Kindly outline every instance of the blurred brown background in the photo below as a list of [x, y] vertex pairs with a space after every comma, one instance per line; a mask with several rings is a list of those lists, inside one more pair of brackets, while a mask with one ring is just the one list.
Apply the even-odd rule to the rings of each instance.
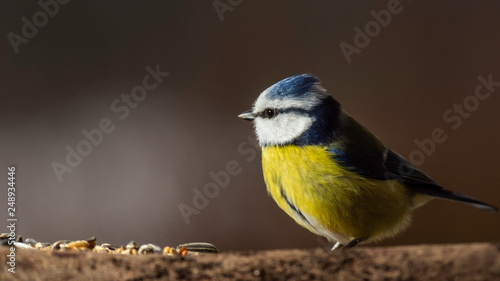
[[[362, 29], [374, 18], [369, 12], [387, 9], [387, 1], [271, 1], [219, 1], [236, 5], [219, 17], [212, 1], [72, 1], [63, 5], [27, 43], [20, 43], [17, 55], [8, 38], [10, 31], [22, 37], [23, 16], [33, 23], [33, 16], [43, 9], [34, 1], [7, 1], [0, 5], [0, 81], [0, 166], [3, 170], [1, 181], [0, 222], [7, 223], [7, 165], [17, 165], [17, 201], [18, 233], [42, 241], [84, 238], [95, 235], [100, 242], [122, 244], [132, 240], [167, 245], [198, 241], [212, 242], [222, 250], [317, 247], [316, 236], [294, 223], [267, 195], [261, 172], [260, 154], [249, 162], [251, 152], [240, 153], [237, 146], [252, 151], [246, 139], [254, 134], [251, 124], [236, 118], [238, 114], [248, 109], [262, 90], [285, 77], [301, 73], [314, 73], [350, 114], [368, 127], [388, 145], [406, 157], [417, 148], [413, 140], [429, 138], [433, 129], [442, 128], [449, 137], [419, 166], [445, 187], [499, 206], [500, 87], [478, 105], [455, 131], [442, 114], [474, 93], [480, 75], [500, 81], [499, 1], [401, 1], [402, 12], [392, 15], [390, 22], [348, 63], [339, 46], [342, 41], [353, 46], [356, 26]], [[435, 200], [416, 212], [412, 227], [401, 235], [380, 245], [498, 241], [500, 236], [500, 215], [484, 212], [465, 205]], [[51, 165], [55, 161], [65, 164], [66, 146], [75, 148], [84, 137], [81, 130], [97, 129], [102, 118], [110, 118], [115, 127], [71, 173], [65, 173], [59, 182]], [[209, 173], [224, 170], [229, 161], [236, 161], [241, 169], [208, 205], [186, 223], [178, 208], [180, 203], [193, 206], [193, 187], [199, 190], [212, 181]], [[142, 83], [148, 65], [154, 67], [170, 73], [123, 121], [111, 108], [112, 102]]]

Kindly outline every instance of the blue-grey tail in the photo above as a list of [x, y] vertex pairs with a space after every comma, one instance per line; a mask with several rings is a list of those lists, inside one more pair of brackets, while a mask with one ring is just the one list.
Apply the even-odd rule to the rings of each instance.
[[387, 179], [395, 179], [405, 184], [410, 191], [414, 193], [423, 194], [434, 197], [456, 201], [466, 203], [480, 209], [492, 212], [498, 212], [498, 208], [492, 205], [483, 202], [463, 194], [443, 189], [438, 183], [417, 168], [401, 156], [390, 149], [388, 149], [385, 164], [387, 171], [384, 175]]
[[428, 195], [434, 197], [455, 201], [462, 202], [473, 206], [479, 209], [491, 212], [498, 212], [499, 210], [498, 208], [492, 205], [483, 202], [476, 199], [463, 194], [443, 189], [440, 190], [435, 188], [431, 188], [419, 187], [418, 189], [418, 193]]

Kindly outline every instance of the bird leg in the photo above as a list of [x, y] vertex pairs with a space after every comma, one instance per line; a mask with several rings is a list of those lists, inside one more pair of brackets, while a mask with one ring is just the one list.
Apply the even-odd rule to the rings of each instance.
[[331, 251], [333, 251], [339, 248], [342, 244], [340, 242], [336, 242], [334, 246], [332, 247]]
[[347, 249], [351, 248], [355, 246], [361, 242], [363, 241], [363, 239], [357, 238], [353, 238], [350, 242], [343, 247], [343, 249]]

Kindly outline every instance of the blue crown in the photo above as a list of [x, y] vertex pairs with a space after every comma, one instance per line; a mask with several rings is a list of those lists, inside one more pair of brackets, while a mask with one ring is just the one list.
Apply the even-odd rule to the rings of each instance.
[[313, 86], [320, 83], [320, 80], [311, 74], [301, 74], [286, 78], [269, 87], [268, 92], [268, 97], [272, 99], [281, 99], [286, 97], [297, 98], [303, 95], [308, 92], [310, 92]]

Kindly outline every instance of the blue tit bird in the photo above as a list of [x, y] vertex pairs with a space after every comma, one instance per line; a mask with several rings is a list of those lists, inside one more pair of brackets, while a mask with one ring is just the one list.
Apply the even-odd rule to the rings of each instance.
[[361, 243], [376, 241], [393, 236], [409, 226], [413, 210], [421, 206], [434, 198], [442, 198], [466, 203], [478, 208], [494, 212], [499, 211], [496, 207], [459, 193], [443, 189], [440, 185], [401, 156], [387, 147], [373, 134], [344, 111], [339, 103], [323, 89], [318, 79], [309, 73], [286, 78], [263, 91], [255, 102], [252, 110], [242, 113], [239, 117], [253, 122], [258, 141], [262, 149], [262, 165], [267, 191], [280, 207], [299, 224], [314, 233], [325, 237], [335, 245], [332, 250], [342, 246], [349, 248]]

